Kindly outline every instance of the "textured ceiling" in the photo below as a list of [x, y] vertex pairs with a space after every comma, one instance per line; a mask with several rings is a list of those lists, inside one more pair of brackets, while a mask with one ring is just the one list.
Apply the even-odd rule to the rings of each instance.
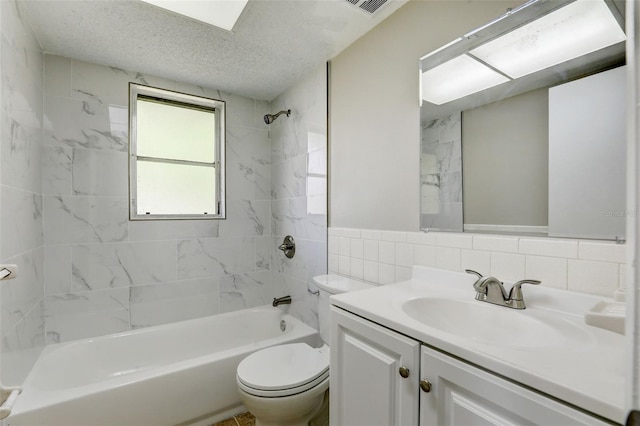
[[399, 8], [407, 0], [390, 0], [372, 16], [342, 0], [251, 0], [236, 25], [232, 33], [164, 10], [136, 0], [23, 0], [35, 31], [45, 52], [215, 88], [262, 100], [271, 100], [312, 70], [334, 56]]

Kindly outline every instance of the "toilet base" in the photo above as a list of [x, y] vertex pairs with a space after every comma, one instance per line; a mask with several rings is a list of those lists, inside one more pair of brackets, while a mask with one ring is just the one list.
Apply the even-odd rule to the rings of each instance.
[[245, 406], [256, 418], [256, 426], [306, 426], [310, 425], [317, 426], [321, 426], [325, 425], [323, 417], [327, 419], [326, 425], [328, 425], [328, 414], [323, 415], [325, 410], [328, 412], [328, 386], [329, 380], [328, 378], [317, 386], [302, 393], [293, 396], [272, 398], [264, 397], [257, 397], [249, 394], [240, 389], [238, 390], [241, 398]]
[[330, 426], [330, 422], [329, 417], [330, 413], [329, 408], [329, 390], [325, 391], [323, 402], [321, 406], [315, 414], [309, 421], [309, 426]]

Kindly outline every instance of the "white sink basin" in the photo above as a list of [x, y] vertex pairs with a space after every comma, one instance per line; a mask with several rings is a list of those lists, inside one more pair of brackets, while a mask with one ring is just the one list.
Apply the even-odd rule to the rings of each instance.
[[402, 305], [402, 310], [411, 318], [425, 325], [453, 335], [480, 343], [508, 347], [537, 348], [566, 345], [571, 342], [583, 345], [590, 340], [588, 334], [561, 316], [549, 311], [542, 311], [531, 309], [517, 310], [474, 300], [465, 300], [431, 297], [420, 297], [407, 300]]

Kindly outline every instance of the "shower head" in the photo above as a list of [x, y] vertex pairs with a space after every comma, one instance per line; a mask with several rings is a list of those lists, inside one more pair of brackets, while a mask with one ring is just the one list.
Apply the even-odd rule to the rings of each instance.
[[280, 115], [284, 114], [288, 117], [289, 117], [291, 113], [290, 109], [286, 110], [283, 110], [274, 115], [275, 114], [268, 114], [264, 115], [264, 120], [267, 125], [268, 125], [274, 122]]

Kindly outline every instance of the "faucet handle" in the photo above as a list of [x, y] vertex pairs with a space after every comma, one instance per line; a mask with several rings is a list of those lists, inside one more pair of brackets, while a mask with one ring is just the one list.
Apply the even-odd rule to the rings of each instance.
[[476, 275], [479, 279], [483, 277], [483, 275], [476, 271], [469, 269], [465, 269], [465, 272], [471, 274]]
[[509, 300], [523, 301], [523, 294], [521, 288], [522, 284], [530, 284], [537, 285], [541, 284], [541, 281], [537, 280], [526, 279], [516, 282], [511, 289], [509, 295]]

